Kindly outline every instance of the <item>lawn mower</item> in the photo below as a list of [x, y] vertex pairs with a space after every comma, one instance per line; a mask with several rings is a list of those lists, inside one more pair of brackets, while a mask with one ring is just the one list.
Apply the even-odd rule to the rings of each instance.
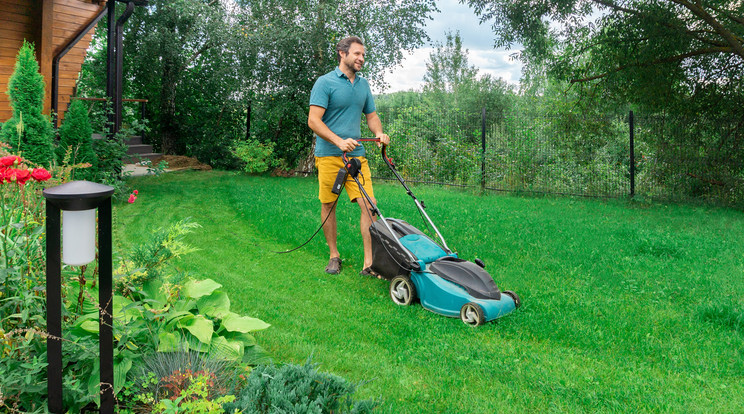
[[[339, 171], [333, 191], [339, 195], [348, 174], [357, 184], [370, 206], [371, 213], [379, 218], [370, 227], [373, 255], [372, 270], [390, 281], [389, 294], [395, 304], [403, 306], [411, 305], [417, 298], [425, 309], [449, 317], [459, 317], [465, 324], [475, 327], [508, 314], [520, 306], [520, 297], [512, 291], [500, 291], [481, 260], [477, 259], [473, 262], [460, 259], [447, 245], [443, 237], [425, 210], [425, 205], [417, 199], [397, 170], [392, 160], [387, 157], [386, 146], [382, 145], [381, 150], [382, 158], [406, 191], [441, 243], [437, 243], [418, 229], [403, 220], [383, 217], [358, 180], [360, 160], [342, 155], [346, 166]], [[372, 138], [363, 138], [358, 141], [380, 141]]]

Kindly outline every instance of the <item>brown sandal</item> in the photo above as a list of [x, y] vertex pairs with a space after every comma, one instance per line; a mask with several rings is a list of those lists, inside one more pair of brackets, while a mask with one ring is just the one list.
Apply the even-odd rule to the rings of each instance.
[[330, 259], [328, 264], [326, 268], [325, 267], [325, 272], [329, 274], [339, 274], [341, 270], [342, 266], [342, 260], [338, 257], [334, 257]]
[[383, 279], [383, 277], [372, 270], [371, 267], [367, 267], [360, 271], [360, 275], [379, 279]]

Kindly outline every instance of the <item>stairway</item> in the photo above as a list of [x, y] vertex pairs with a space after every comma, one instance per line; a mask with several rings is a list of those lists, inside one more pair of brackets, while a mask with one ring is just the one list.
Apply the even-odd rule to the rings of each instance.
[[123, 160], [126, 163], [137, 163], [141, 160], [148, 159], [152, 161], [162, 156], [162, 153], [154, 153], [152, 145], [142, 143], [142, 136], [132, 136], [125, 140], [125, 144], [128, 146], [127, 155]]
[[[142, 143], [142, 136], [132, 136], [124, 140], [124, 143], [128, 146], [127, 153], [123, 158], [123, 162], [126, 164], [134, 164], [146, 159], [153, 161], [163, 155], [162, 153], [154, 153], [152, 145]], [[103, 139], [102, 134], [93, 134], [92, 137], [94, 140]]]

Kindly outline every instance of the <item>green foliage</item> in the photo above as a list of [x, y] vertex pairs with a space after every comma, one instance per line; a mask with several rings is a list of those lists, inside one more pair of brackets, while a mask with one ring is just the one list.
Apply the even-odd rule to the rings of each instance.
[[228, 413], [238, 410], [246, 414], [255, 414], [279, 412], [287, 412], [312, 414], [337, 413], [371, 413], [379, 403], [371, 400], [354, 401], [352, 397], [357, 387], [338, 376], [317, 371], [318, 364], [312, 364], [309, 359], [304, 365], [289, 364], [279, 367], [272, 365], [259, 366], [252, 370], [245, 386], [240, 392], [235, 402], [225, 404], [224, 408]]
[[77, 100], [73, 100], [68, 110], [65, 115], [64, 121], [59, 129], [59, 142], [56, 150], [57, 162], [62, 163], [66, 157], [66, 153], [70, 151], [69, 164], [78, 164], [85, 163], [90, 164], [90, 167], [83, 170], [78, 173], [76, 179], [88, 180], [90, 181], [94, 180], [97, 172], [98, 158], [93, 150], [92, 137], [93, 130], [83, 101]]
[[474, 66], [470, 66], [468, 59], [468, 50], [462, 48], [462, 41], [459, 31], [454, 34], [447, 32], [445, 44], [437, 44], [426, 63], [427, 70], [424, 76], [425, 85], [423, 94], [426, 104], [445, 116], [451, 112], [459, 112], [471, 114], [477, 117], [484, 108], [491, 117], [502, 114], [513, 107], [513, 88], [501, 79], [494, 79], [489, 74], [478, 76], [478, 69]]
[[171, 274], [174, 270], [170, 261], [196, 250], [184, 242], [184, 237], [201, 226], [197, 223], [193, 223], [188, 218], [175, 223], [166, 229], [161, 228], [154, 231], [148, 241], [133, 248], [127, 260], [122, 261], [120, 269], [116, 272], [122, 276], [115, 278], [115, 290], [125, 296], [129, 289], [142, 287], [145, 282], [163, 277], [167, 274]]
[[468, 0], [468, 4], [486, 21], [491, 21], [498, 47], [521, 43], [524, 47], [521, 57], [528, 65], [528, 72], [540, 78], [545, 72], [562, 80], [592, 84], [596, 90], [606, 92], [609, 99], [643, 105], [647, 111], [670, 109], [680, 113], [714, 115], [723, 113], [740, 119], [743, 80], [740, 67], [744, 58], [744, 48], [741, 35], [744, 23], [740, 17], [744, 9], [740, 2], [729, 0], [714, 0], [703, 4], [694, 2], [633, 0], [625, 2], [581, 0]]
[[44, 86], [44, 80], [39, 71], [39, 65], [35, 58], [33, 45], [25, 41], [24, 42], [17, 55], [14, 71], [9, 80], [7, 91], [13, 111], [12, 117], [3, 124], [0, 133], [0, 140], [10, 145], [13, 152], [20, 153], [27, 159], [34, 163], [47, 167], [53, 162], [53, 144], [54, 134], [49, 117], [43, 114]]
[[468, 64], [468, 50], [462, 48], [462, 40], [459, 31], [453, 36], [451, 32], [446, 32], [446, 45], [440, 43], [436, 44], [436, 50], [430, 53], [429, 59], [426, 64], [426, 72], [423, 79], [426, 83], [424, 89], [428, 91], [445, 92], [452, 92], [456, 90], [466, 81], [472, 81], [476, 77], [478, 69]]
[[242, 161], [243, 165], [242, 170], [247, 173], [262, 173], [266, 171], [277, 164], [274, 158], [274, 148], [275, 144], [271, 142], [267, 144], [262, 143], [255, 140], [249, 140], [247, 141], [240, 141], [236, 143], [232, 151], [233, 155]]
[[155, 407], [155, 413], [174, 414], [180, 413], [197, 414], [218, 414], [226, 412], [222, 408], [223, 404], [229, 403], [235, 400], [235, 396], [232, 395], [224, 396], [214, 399], [210, 398], [209, 386], [213, 384], [214, 377], [203, 373], [190, 378], [190, 383], [188, 387], [180, 392], [175, 399], [162, 399]]

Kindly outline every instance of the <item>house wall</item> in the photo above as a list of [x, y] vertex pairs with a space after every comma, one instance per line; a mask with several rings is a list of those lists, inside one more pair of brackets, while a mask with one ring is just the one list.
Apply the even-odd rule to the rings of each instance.
[[[11, 117], [12, 111], [7, 94], [8, 82], [13, 70], [17, 53], [24, 39], [34, 42], [37, 59], [40, 64], [40, 70], [47, 84], [44, 109], [46, 113], [50, 113], [51, 103], [51, 79], [53, 58], [67, 43], [105, 7], [105, 1], [89, 0], [0, 0], [0, 122], [4, 122]], [[94, 29], [88, 33], [61, 59], [59, 67], [59, 119], [62, 120], [69, 104], [85, 55], [93, 34]]]

